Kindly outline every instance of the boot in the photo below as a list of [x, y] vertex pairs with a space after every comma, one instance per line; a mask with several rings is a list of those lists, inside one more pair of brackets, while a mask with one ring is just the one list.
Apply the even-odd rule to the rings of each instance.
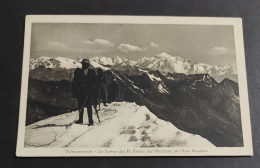
[[81, 120], [79, 120], [74, 123], [78, 124], [82, 124], [84, 122]]
[[89, 123], [88, 126], [93, 126], [93, 124], [94, 126], [93, 121]]

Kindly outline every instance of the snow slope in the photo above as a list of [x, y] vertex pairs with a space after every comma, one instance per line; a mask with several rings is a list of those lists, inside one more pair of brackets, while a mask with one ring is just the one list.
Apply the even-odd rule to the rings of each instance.
[[45, 68], [49, 68], [51, 69], [59, 67], [63, 69], [74, 69], [81, 66], [80, 60], [76, 60], [62, 57], [50, 58], [51, 57], [42, 56], [42, 57], [35, 59], [31, 59], [30, 62], [30, 70], [33, 70], [39, 67], [39, 66], [43, 66]]
[[94, 126], [89, 127], [87, 124], [87, 114], [84, 115], [84, 124], [75, 124], [69, 125], [79, 116], [77, 111], [49, 118], [30, 125], [26, 127], [25, 146], [28, 147], [214, 147], [214, 145], [207, 140], [198, 135], [187, 133], [178, 129], [169, 122], [159, 119], [144, 106], [139, 106], [134, 103], [124, 102], [114, 102], [105, 107], [101, 107], [99, 114], [100, 115], [101, 123], [97, 123], [96, 115], [93, 114], [95, 123]]
[[[42, 66], [47, 69], [61, 68], [64, 69], [74, 69], [79, 68], [82, 66], [81, 63], [82, 59], [72, 59], [63, 57], [49, 58], [51, 57], [42, 56], [42, 57], [35, 59], [31, 59], [30, 62], [30, 71], [35, 69], [41, 66]], [[95, 61], [96, 60], [90, 59], [90, 63], [92, 67], [97, 68], [101, 68], [105, 70], [111, 69], [109, 68], [104, 66]]]

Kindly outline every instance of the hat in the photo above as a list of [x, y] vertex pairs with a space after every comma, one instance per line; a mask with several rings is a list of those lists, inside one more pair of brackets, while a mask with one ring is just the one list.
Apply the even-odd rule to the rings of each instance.
[[84, 59], [83, 58], [82, 63], [85, 63], [90, 64], [90, 61], [88, 59]]

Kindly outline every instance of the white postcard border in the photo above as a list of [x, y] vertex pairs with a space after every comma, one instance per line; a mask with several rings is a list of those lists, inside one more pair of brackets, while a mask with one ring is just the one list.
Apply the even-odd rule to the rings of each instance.
[[[242, 19], [238, 18], [201, 17], [176, 17], [154, 16], [102, 16], [91, 15], [87, 16], [81, 15], [26, 15], [23, 59], [22, 78], [20, 104], [18, 131], [16, 156], [30, 157], [34, 157], [38, 156], [42, 157], [79, 156], [87, 156], [91, 157], [98, 156], [242, 156], [240, 155], [249, 156], [253, 155], [252, 139], [250, 119], [247, 84], [243, 37], [242, 23]], [[229, 25], [234, 26], [234, 31], [236, 55], [237, 66], [241, 113], [242, 127], [244, 147], [227, 147], [205, 148], [173, 147], [161, 148], [24, 148], [25, 127], [27, 99], [29, 72], [30, 53], [31, 39], [31, 27], [32, 23], [111, 23], [134, 24], [174, 24], [197, 25]]]

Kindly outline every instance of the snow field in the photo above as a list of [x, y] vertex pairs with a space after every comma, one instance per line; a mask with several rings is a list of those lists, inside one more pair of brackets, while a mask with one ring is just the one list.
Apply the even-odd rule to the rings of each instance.
[[101, 106], [101, 109], [99, 113], [101, 123], [99, 123], [94, 112], [93, 111], [94, 126], [88, 126], [87, 123], [88, 122], [87, 113], [84, 114], [84, 124], [74, 124], [67, 126], [78, 117], [78, 112], [73, 112], [49, 118], [30, 125], [26, 127], [26, 131], [25, 146], [28, 147], [213, 147], [215, 146], [208, 141], [200, 136], [187, 133], [178, 129], [169, 122], [159, 119], [144, 106], [139, 106], [134, 103], [124, 102], [114, 102], [105, 107]]

